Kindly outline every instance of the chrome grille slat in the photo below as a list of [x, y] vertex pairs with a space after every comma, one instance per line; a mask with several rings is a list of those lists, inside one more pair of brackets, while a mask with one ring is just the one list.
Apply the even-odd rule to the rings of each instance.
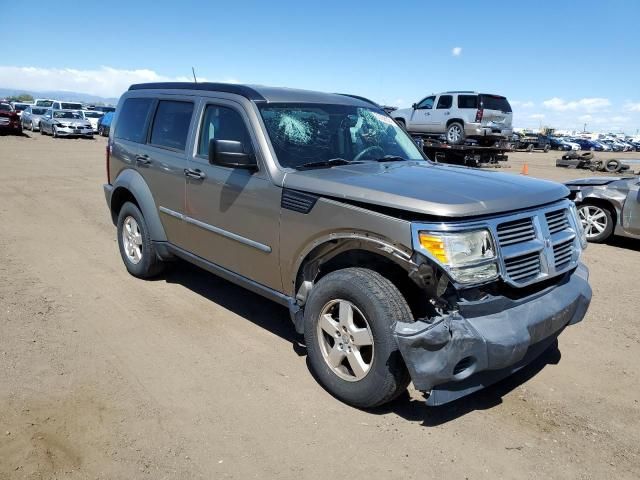
[[500, 224], [496, 229], [499, 242], [502, 246], [518, 243], [521, 243], [535, 238], [535, 230], [533, 225], [532, 218], [525, 218]]
[[554, 234], [563, 230], [570, 227], [569, 222], [567, 217], [567, 213], [566, 209], [558, 210], [557, 211], [549, 212], [545, 215], [549, 230], [550, 234]]

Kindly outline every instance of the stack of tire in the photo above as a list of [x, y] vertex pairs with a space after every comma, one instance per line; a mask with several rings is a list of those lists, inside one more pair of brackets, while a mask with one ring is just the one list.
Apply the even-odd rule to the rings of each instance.
[[598, 160], [600, 159], [594, 160], [594, 154], [591, 152], [582, 153], [582, 154], [571, 152], [562, 156], [562, 159], [567, 160], [578, 160], [583, 161], [584, 168], [587, 168], [592, 171], [600, 171], [610, 173], [618, 173], [625, 170], [629, 170], [630, 166], [623, 164], [619, 159]]

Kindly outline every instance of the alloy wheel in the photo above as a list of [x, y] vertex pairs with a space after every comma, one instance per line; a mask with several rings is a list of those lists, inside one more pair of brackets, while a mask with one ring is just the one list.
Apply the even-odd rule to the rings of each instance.
[[447, 138], [450, 143], [456, 143], [460, 140], [462, 133], [461, 128], [457, 125], [453, 125], [448, 129], [447, 134]]
[[142, 237], [139, 225], [135, 219], [131, 216], [127, 216], [123, 222], [122, 233], [123, 247], [128, 260], [134, 264], [138, 264], [142, 259], [143, 254], [142, 249]]
[[607, 217], [603, 209], [594, 205], [585, 205], [580, 207], [579, 212], [579, 216], [583, 226], [587, 239], [592, 239], [604, 232], [607, 227]]
[[362, 380], [370, 371], [374, 358], [374, 347], [373, 336], [370, 325], [363, 313], [352, 302], [341, 299], [337, 299], [329, 302], [321, 309], [317, 324], [317, 336], [323, 358], [334, 374], [344, 380], [352, 382]]

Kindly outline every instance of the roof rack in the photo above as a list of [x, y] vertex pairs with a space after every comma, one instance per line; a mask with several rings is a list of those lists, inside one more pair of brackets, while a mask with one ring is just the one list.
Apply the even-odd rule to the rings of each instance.
[[448, 91], [444, 93], [476, 93], [478, 93], [474, 91], [462, 90], [455, 90], [453, 91]]
[[250, 100], [257, 101], [267, 101], [264, 97], [254, 89], [245, 85], [221, 83], [204, 82], [200, 83], [186, 82], [159, 82], [153, 83], [134, 84], [129, 87], [129, 90], [165, 89], [180, 90], [197, 90], [222, 92], [236, 94], [244, 97]]

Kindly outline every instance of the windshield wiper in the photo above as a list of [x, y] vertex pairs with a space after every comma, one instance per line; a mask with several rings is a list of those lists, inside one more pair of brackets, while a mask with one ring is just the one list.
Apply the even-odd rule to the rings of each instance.
[[391, 162], [402, 161], [406, 161], [406, 159], [400, 156], [389, 155], [385, 155], [384, 157], [373, 159], [373, 161], [380, 162]]
[[317, 168], [330, 167], [344, 165], [352, 164], [356, 164], [363, 163], [360, 161], [347, 160], [342, 158], [333, 158], [333, 159], [311, 162], [309, 162], [301, 165], [297, 168]]

